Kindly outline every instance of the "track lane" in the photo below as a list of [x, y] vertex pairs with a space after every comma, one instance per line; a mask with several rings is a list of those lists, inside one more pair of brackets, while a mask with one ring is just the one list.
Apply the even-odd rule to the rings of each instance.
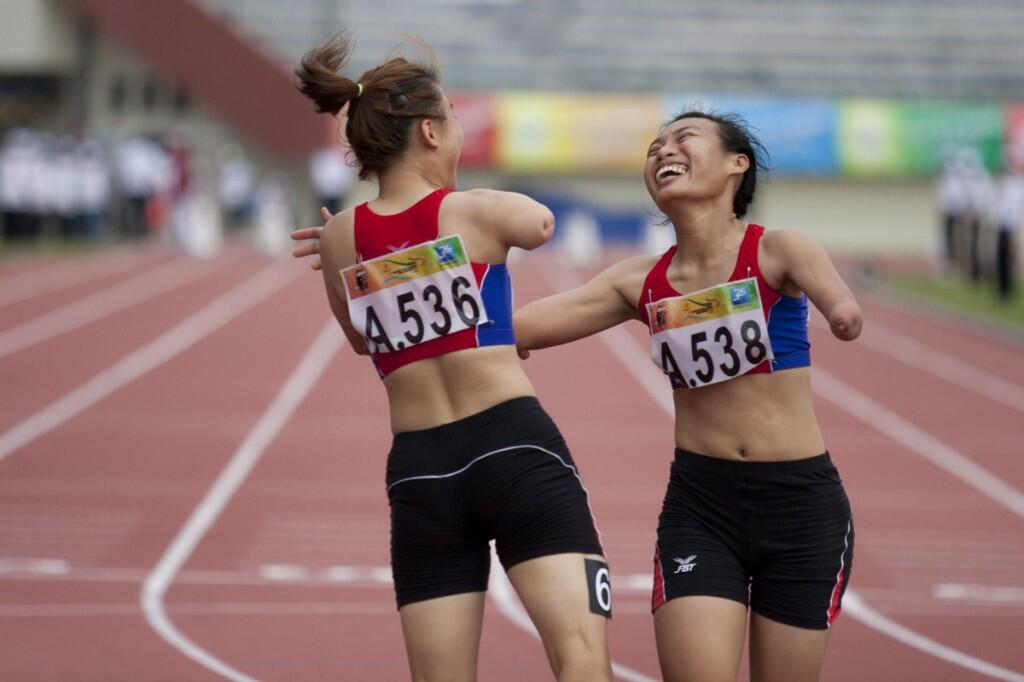
[[[0, 464], [0, 475], [10, 488], [23, 479], [32, 492], [9, 501], [33, 519], [48, 519], [63, 516], [126, 518], [134, 522], [118, 533], [78, 534], [85, 544], [75, 545], [58, 535], [33, 547], [3, 548], [33, 551], [34, 556], [64, 556], [72, 566], [150, 568], [226, 458], [258, 416], [259, 404], [270, 400], [297, 354], [292, 335], [310, 325], [310, 320], [294, 315], [310, 292], [295, 283], [244, 313], [193, 347], [26, 447], [28, 456], [12, 457]], [[13, 619], [2, 619], [8, 642], [30, 656], [50, 656], [55, 649], [63, 655], [49, 664], [63, 667], [64, 673], [47, 679], [82, 679], [83, 670], [94, 679], [217, 679], [172, 650], [146, 626], [137, 607], [134, 616], [66, 617], [47, 637], [34, 641], [21, 638], [30, 634]], [[113, 603], [136, 602], [139, 586], [138, 581], [111, 584], [70, 580], [66, 604], [94, 598]], [[28, 605], [47, 602], [53, 586], [32, 578], [4, 580], [11, 602]], [[106, 648], [108, 657], [115, 646], [121, 655], [116, 674], [107, 674], [112, 665], [89, 667], [89, 652], [107, 643], [108, 636], [117, 638]], [[171, 494], [149, 495], [132, 491], [132, 483], [171, 482]], [[0, 661], [0, 678], [22, 679], [24, 658]], [[41, 481], [58, 471], [62, 480], [49, 495]], [[67, 499], [68, 480], [73, 478], [80, 493]], [[167, 423], [161, 418], [169, 413], [179, 417]]]

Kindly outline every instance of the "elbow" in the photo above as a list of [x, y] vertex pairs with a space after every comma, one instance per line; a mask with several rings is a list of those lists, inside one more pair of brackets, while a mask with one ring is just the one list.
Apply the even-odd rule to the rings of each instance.
[[834, 336], [842, 341], [852, 341], [860, 336], [863, 325], [863, 317], [858, 305], [852, 301], [847, 304], [839, 305], [828, 317], [829, 324]]
[[540, 232], [541, 244], [546, 243], [553, 237], [555, 226], [555, 217], [551, 211], [545, 207], [541, 219]]

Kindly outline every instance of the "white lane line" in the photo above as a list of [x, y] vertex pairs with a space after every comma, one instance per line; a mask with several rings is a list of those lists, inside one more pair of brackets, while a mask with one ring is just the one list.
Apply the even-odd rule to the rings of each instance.
[[167, 251], [158, 248], [142, 249], [118, 247], [114, 252], [106, 254], [86, 263], [81, 263], [69, 270], [67, 263], [57, 263], [38, 270], [32, 270], [4, 283], [0, 295], [0, 306], [21, 302], [43, 294], [62, 289], [94, 279], [115, 274], [147, 264], [167, 255]]
[[240, 252], [215, 262], [184, 260], [175, 260], [87, 296], [82, 299], [56, 309], [6, 330], [0, 331], [0, 358], [11, 354], [70, 331], [184, 285], [218, 270], [228, 263], [239, 260]]
[[[912, 367], [926, 372], [953, 384], [1020, 412], [1024, 412], [1024, 388], [988, 371], [972, 365], [954, 356], [941, 351], [910, 337], [891, 330], [880, 324], [872, 322], [856, 343], [874, 351], [886, 355]], [[827, 325], [815, 314], [815, 327], [828, 329]]]
[[1024, 587], [1014, 586], [993, 586], [975, 583], [939, 583], [933, 586], [932, 596], [937, 600], [954, 601], [965, 601], [1000, 604], [1024, 604]]
[[[1002, 490], [1004, 486], [1019, 497], [1019, 493], [968, 459], [864, 396], [835, 380], [827, 399], [835, 398], [837, 407], [846, 411], [857, 409], [860, 413], [850, 412], [866, 422], [966, 482], [991, 497], [989, 486]], [[843, 609], [856, 620], [908, 646], [956, 665], [1001, 679], [1024, 682], [1024, 676], [952, 648], [940, 644], [873, 611], [852, 589], [848, 589], [844, 597]], [[579, 286], [583, 283], [565, 262], [561, 262], [558, 267], [541, 269], [553, 289], [560, 291]], [[628, 346], [611, 352], [618, 358], [631, 353], [647, 358], [646, 350], [625, 333], [616, 335], [605, 333], [597, 335], [610, 350], [612, 345], [628, 342]], [[626, 367], [642, 386], [654, 382], [647, 370], [658, 376], [656, 385], [664, 385], [668, 394], [667, 380], [651, 363], [646, 363], [646, 370], [634, 372], [632, 364]], [[674, 419], [674, 405], [670, 399], [655, 401], [669, 417]], [[831, 376], [816, 366], [813, 377], [813, 387], [821, 394], [819, 378], [827, 375], [825, 384]], [[944, 453], [934, 459], [928, 449], [935, 444], [941, 445]], [[860, 400], [847, 400], [839, 391], [854, 391]], [[993, 498], [1017, 513], [1017, 504], [1008, 504], [997, 498]], [[884, 430], [880, 424], [888, 426], [890, 430]], [[881, 417], [880, 423], [872, 420]], [[1003, 486], [993, 484], [993, 479]]]
[[196, 644], [176, 628], [168, 615], [164, 600], [165, 593], [184, 564], [245, 480], [264, 452], [326, 370], [331, 360], [342, 345], [344, 337], [333, 318], [322, 329], [309, 349], [262, 416], [235, 452], [204, 498], [199, 503], [145, 581], [140, 596], [140, 603], [149, 624], [166, 642], [206, 668], [236, 682], [252, 682], [253, 678], [231, 667]]
[[914, 425], [819, 367], [813, 369], [812, 384], [815, 392], [840, 409], [857, 418], [936, 466], [946, 471], [1020, 517], [1024, 517], [1024, 494], [968, 457], [927, 432]]
[[923, 652], [950, 663], [991, 677], [1009, 682], [1024, 682], [1024, 675], [998, 666], [946, 646], [899, 624], [872, 609], [852, 590], [847, 590], [844, 599], [844, 609], [858, 620], [876, 630]]
[[[540, 641], [540, 636], [502, 568], [492, 542], [491, 547], [491, 565], [488, 594], [497, 607], [500, 613], [522, 630]], [[616, 662], [612, 660], [612, 667], [613, 675], [617, 678], [633, 682], [657, 682], [655, 678], [650, 677]]]
[[[346, 603], [333, 600], [329, 603], [245, 602], [236, 603], [228, 602], [215, 603], [209, 602], [173, 604], [171, 610], [175, 615], [204, 616], [279, 616], [338, 615], [342, 616], [359, 615], [382, 615], [393, 616], [396, 612], [394, 601], [376, 602], [356, 602]], [[0, 605], [0, 618], [45, 618], [126, 616], [139, 617], [139, 604], [133, 603], [90, 604]]]
[[165, 363], [280, 289], [296, 277], [296, 269], [272, 264], [262, 269], [245, 281], [222, 295], [166, 332], [66, 394], [61, 398], [21, 421], [0, 435], [0, 461], [32, 441], [67, 421], [129, 383]]

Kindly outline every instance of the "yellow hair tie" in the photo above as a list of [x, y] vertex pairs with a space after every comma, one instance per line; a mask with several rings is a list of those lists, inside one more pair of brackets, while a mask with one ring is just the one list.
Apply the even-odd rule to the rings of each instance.
[[357, 93], [355, 97], [357, 98], [361, 96], [363, 92], [363, 85], [360, 83], [356, 83], [358, 89]]

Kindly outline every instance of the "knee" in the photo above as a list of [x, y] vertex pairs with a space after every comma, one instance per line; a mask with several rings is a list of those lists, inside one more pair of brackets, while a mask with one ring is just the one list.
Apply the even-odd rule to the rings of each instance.
[[555, 674], [559, 682], [612, 682], [612, 672], [606, 642], [602, 629], [601, 633], [581, 631], [563, 639], [555, 645], [552, 660]]

